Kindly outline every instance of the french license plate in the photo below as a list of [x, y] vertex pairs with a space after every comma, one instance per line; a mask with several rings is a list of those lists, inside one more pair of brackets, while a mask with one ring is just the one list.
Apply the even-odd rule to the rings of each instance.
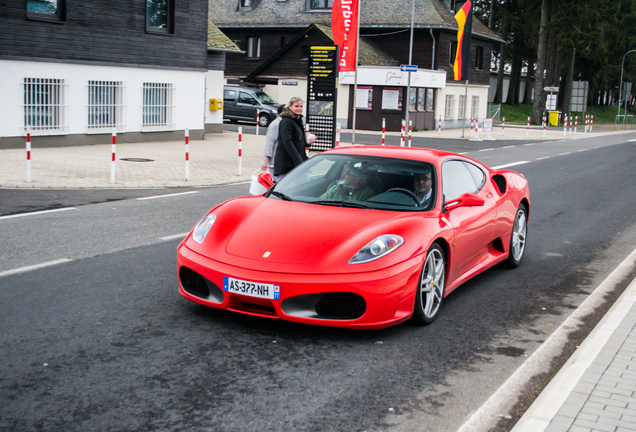
[[226, 276], [224, 277], [223, 290], [229, 292], [254, 297], [271, 299], [276, 300], [280, 300], [280, 285], [259, 283], [231, 278]]

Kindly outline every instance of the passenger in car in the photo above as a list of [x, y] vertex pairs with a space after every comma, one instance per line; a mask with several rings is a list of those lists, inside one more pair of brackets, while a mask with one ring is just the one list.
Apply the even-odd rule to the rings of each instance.
[[367, 186], [368, 177], [368, 173], [363, 163], [358, 162], [353, 164], [349, 163], [345, 166], [341, 179], [338, 183], [330, 187], [320, 198], [325, 199], [334, 199], [356, 201], [365, 201], [376, 194], [371, 188]]
[[432, 171], [428, 168], [423, 172], [414, 173], [414, 186], [415, 194], [419, 202], [422, 207], [426, 206], [430, 203], [432, 196]]

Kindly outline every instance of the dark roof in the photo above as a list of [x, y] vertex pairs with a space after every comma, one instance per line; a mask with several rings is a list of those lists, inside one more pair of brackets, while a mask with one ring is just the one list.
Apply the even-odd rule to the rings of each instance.
[[[221, 28], [265, 28], [288, 27], [302, 28], [314, 23], [331, 27], [331, 11], [319, 12], [307, 10], [308, 0], [250, 0], [250, 7], [244, 8], [240, 7], [240, 0], [209, 0], [209, 16], [212, 21]], [[403, 2], [398, 6], [396, 0], [363, 0], [361, 11], [361, 28], [401, 28], [410, 27], [411, 19], [411, 11], [410, 2]], [[458, 27], [453, 13], [439, 0], [415, 0], [414, 28], [422, 28], [447, 29], [451, 31], [456, 31]], [[473, 35], [501, 41], [500, 35], [489, 29], [477, 19], [473, 19]]]
[[222, 51], [234, 51], [241, 52], [240, 48], [233, 42], [215, 25], [210, 21], [208, 21], [208, 30], [207, 47], [209, 50]]
[[[313, 31], [317, 31], [322, 33], [333, 42], [333, 36], [330, 27], [322, 25], [311, 24], [307, 28], [280, 50], [257, 68], [246, 77], [246, 81], [252, 81], [258, 79], [270, 65], [284, 58], [283, 54], [293, 46], [299, 40], [303, 40], [305, 35]], [[360, 41], [358, 57], [358, 64], [368, 66], [396, 66], [400, 64], [398, 61], [392, 58], [373, 44], [361, 37]]]

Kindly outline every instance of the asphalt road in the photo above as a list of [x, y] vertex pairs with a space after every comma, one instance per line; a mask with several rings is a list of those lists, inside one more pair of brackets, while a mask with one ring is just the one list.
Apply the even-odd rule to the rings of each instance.
[[[350, 331], [300, 325], [208, 309], [186, 301], [178, 295], [174, 253], [179, 240], [210, 207], [231, 197], [247, 194], [248, 185], [191, 190], [186, 194], [139, 200], [166, 191], [114, 196], [112, 191], [59, 195], [56, 207], [70, 208], [59, 212], [16, 217], [21, 211], [46, 208], [46, 196], [37, 199], [27, 191], [18, 191], [8, 202], [0, 190], [0, 207], [11, 206], [14, 218], [0, 217], [0, 234], [5, 252], [0, 257], [0, 431], [64, 430], [69, 431], [226, 430], [263, 431], [455, 431], [563, 320], [636, 244], [636, 187], [636, 145], [626, 141], [634, 136], [626, 133], [597, 142], [588, 138], [568, 142], [471, 144], [468, 155], [494, 166], [512, 165], [530, 181], [532, 204], [527, 254], [521, 267], [513, 271], [496, 267], [465, 284], [446, 299], [440, 317], [433, 325], [423, 328], [405, 324], [379, 331]], [[18, 270], [23, 267], [59, 261], [55, 266]], [[510, 423], [503, 412], [500, 431]], [[541, 377], [534, 378], [533, 386], [541, 386]]]

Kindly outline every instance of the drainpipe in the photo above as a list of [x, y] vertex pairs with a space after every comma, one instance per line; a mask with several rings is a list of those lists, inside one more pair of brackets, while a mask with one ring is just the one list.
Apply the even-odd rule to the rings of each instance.
[[434, 64], [435, 58], [435, 54], [436, 40], [433, 34], [433, 30], [434, 29], [430, 28], [430, 34], [433, 40], [432, 51], [432, 57], [431, 70], [435, 70]]

